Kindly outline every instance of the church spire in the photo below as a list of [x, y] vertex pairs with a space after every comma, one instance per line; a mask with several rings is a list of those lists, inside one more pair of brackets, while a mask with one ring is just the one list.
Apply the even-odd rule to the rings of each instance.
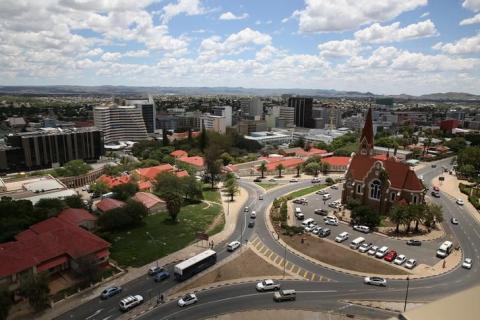
[[361, 155], [366, 155], [373, 156], [374, 138], [373, 129], [372, 112], [371, 108], [369, 108], [362, 133], [360, 140], [359, 151]]

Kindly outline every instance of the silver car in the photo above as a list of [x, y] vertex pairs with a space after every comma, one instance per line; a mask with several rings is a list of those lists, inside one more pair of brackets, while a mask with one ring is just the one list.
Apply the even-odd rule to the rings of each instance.
[[364, 279], [364, 283], [366, 284], [378, 286], [384, 286], [384, 288], [387, 284], [387, 280], [383, 278], [374, 276], [372, 277], [365, 277]]

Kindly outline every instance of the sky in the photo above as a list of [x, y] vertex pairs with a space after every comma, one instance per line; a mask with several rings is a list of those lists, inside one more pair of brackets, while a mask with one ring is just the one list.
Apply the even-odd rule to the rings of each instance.
[[459, 91], [480, 94], [480, 0], [40, 0], [0, 0], [0, 85], [106, 85], [194, 87], [205, 86], [220, 86], [258, 88], [299, 88], [367, 91], [379, 94], [423, 94], [437, 92]]

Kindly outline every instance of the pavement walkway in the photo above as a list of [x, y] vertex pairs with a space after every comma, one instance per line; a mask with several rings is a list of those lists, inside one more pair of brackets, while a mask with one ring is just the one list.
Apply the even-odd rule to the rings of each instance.
[[[212, 320], [214, 319], [219, 320], [248, 320], [252, 319], [275, 320], [288, 320], [292, 319], [301, 320], [345, 320], [353, 318], [345, 315], [302, 310], [280, 309], [275, 310], [255, 310], [238, 312], [215, 316], [207, 319]], [[356, 315], [354, 319], [370, 319], [365, 317], [360, 317]]]
[[[98, 297], [105, 287], [112, 285], [123, 285], [139, 277], [146, 275], [152, 263], [136, 268], [128, 268], [125, 274], [110, 281], [98, 284], [93, 287], [59, 302], [56, 303], [53, 308], [45, 311], [38, 319], [52, 319], [61, 315], [90, 300]], [[239, 213], [244, 206], [248, 198], [248, 193], [244, 188], [240, 187], [239, 192], [234, 198], [234, 202], [230, 202], [230, 197], [222, 194], [221, 198], [224, 211], [225, 221], [225, 226], [223, 230], [210, 238], [215, 244], [219, 244], [229, 238], [235, 229], [237, 218]], [[170, 264], [187, 259], [209, 248], [200, 242], [196, 242], [184, 248], [158, 260], [158, 265], [165, 265]]]

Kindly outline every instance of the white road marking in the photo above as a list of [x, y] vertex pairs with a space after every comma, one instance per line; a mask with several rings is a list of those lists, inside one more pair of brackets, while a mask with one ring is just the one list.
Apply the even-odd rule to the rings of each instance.
[[110, 319], [113, 315], [111, 315], [109, 316], [102, 319], [102, 320], [106, 320]]
[[100, 313], [101, 313], [103, 309], [100, 309], [98, 310], [93, 314], [85, 318], [86, 320], [90, 319], [94, 317]]

